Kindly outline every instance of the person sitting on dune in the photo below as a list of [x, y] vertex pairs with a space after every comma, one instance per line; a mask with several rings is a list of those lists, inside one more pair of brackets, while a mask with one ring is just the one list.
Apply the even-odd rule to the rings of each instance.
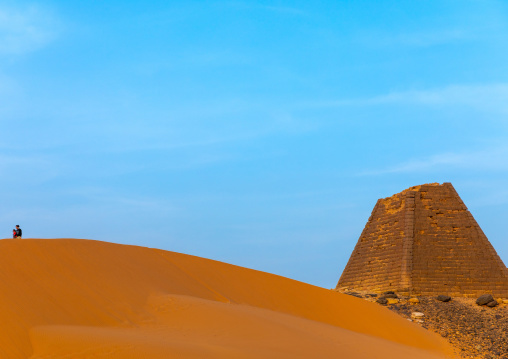
[[17, 237], [17, 233], [16, 229], [13, 229], [13, 238], [15, 239]]
[[14, 238], [22, 238], [22, 231], [19, 225], [16, 225], [16, 237]]

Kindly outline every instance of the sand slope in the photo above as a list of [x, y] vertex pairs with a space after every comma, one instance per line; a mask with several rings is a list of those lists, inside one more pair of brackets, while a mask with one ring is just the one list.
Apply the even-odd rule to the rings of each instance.
[[450, 350], [442, 339], [376, 305], [359, 299], [278, 276], [201, 258], [154, 249], [95, 241], [71, 239], [5, 239], [0, 242], [0, 358], [338, 358], [439, 358]]

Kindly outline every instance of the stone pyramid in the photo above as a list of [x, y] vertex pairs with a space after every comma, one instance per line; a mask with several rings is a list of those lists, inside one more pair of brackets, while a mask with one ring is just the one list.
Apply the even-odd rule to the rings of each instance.
[[451, 183], [439, 184], [435, 183], [412, 187], [390, 197], [378, 200], [337, 285], [337, 289], [347, 288], [353, 290], [379, 292], [391, 290], [410, 295], [426, 295], [447, 294], [453, 296], [476, 296], [486, 293], [501, 297], [508, 297], [508, 270], [483, 232], [455, 190]]

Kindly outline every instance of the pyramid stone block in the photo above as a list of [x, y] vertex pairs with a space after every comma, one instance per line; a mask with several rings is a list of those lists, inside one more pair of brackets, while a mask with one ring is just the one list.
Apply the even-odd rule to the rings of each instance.
[[508, 297], [508, 270], [483, 232], [455, 190], [451, 183], [439, 184], [435, 183], [412, 187], [390, 197], [378, 200], [345, 268], [337, 285], [337, 289], [345, 288], [363, 291], [381, 292], [391, 290], [410, 295], [433, 295], [442, 294], [472, 297], [487, 293], [500, 297]]

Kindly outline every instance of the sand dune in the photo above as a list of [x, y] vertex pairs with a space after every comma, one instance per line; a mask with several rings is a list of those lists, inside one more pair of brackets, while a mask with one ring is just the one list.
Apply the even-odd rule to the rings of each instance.
[[5, 239], [0, 242], [0, 358], [391, 358], [443, 358], [452, 352], [442, 339], [374, 304], [352, 297], [278, 276], [201, 258], [154, 249], [87, 240], [67, 239]]

